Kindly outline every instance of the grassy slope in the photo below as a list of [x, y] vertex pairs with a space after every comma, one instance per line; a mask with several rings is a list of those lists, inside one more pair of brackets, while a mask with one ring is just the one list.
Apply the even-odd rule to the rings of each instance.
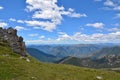
[[56, 64], [52, 64], [42, 63], [30, 57], [29, 56], [30, 62], [27, 62], [24, 57], [24, 59], [20, 59], [20, 56], [15, 54], [16, 53], [13, 53], [11, 49], [8, 46], [4, 45], [1, 46], [1, 43], [0, 45], [0, 80], [99, 80], [95, 78], [97, 77], [95, 76], [102, 76], [103, 78], [103, 80], [119, 80], [120, 78], [120, 73], [104, 71], [100, 70], [91, 69], [85, 68], [81, 68], [73, 66], [68, 65]]

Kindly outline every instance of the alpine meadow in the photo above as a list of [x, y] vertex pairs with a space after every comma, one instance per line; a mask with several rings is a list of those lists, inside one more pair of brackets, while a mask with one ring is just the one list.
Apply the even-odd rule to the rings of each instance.
[[0, 80], [120, 80], [120, 0], [1, 0], [0, 3]]

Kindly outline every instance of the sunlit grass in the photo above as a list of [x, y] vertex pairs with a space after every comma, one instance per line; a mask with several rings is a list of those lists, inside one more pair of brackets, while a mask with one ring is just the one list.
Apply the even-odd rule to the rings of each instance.
[[[20, 56], [18, 56], [15, 52], [14, 54], [11, 48], [8, 48], [10, 47], [6, 44], [2, 44], [4, 45], [0, 45], [0, 80], [100, 80], [98, 79], [97, 79], [97, 75], [99, 78], [99, 76], [103, 78], [101, 80], [119, 80], [120, 78], [120, 73], [113, 72], [109, 71], [99, 70], [94, 69], [84, 68], [73, 66], [61, 64], [52, 64], [44, 63], [40, 62], [33, 58], [29, 56], [29, 57], [24, 58], [20, 58]], [[30, 60], [30, 62], [28, 62], [27, 63], [26, 58], [29, 58]]]

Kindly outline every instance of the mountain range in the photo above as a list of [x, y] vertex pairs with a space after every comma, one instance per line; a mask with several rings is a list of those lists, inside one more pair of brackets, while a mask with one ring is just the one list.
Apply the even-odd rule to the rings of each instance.
[[95, 58], [99, 58], [99, 59], [104, 57], [105, 56], [111, 56], [109, 55], [113, 56], [116, 55], [120, 56], [120, 46], [115, 46], [113, 47], [107, 47], [103, 48], [100, 50], [92, 54], [92, 57]]
[[115, 46], [117, 44], [75, 44], [71, 45], [30, 45], [26, 47], [28, 48], [32, 48], [37, 49], [45, 53], [59, 57], [65, 58], [63, 57], [71, 56], [81, 58], [88, 57], [92, 55], [90, 54], [100, 50], [101, 49], [105, 47]]
[[110, 47], [104, 48], [94, 53], [91, 57], [83, 58], [72, 57], [70, 56], [63, 59], [58, 62], [60, 64], [69, 64], [83, 67], [98, 68], [111, 68], [120, 67], [120, 46], [116, 46], [114, 47]]
[[[18, 44], [16, 43], [20, 43], [24, 44], [23, 39], [21, 40], [18, 39], [20, 38], [10, 33], [11, 34], [7, 34], [9, 35], [5, 37], [6, 33], [5, 35], [1, 35], [1, 31], [0, 33], [0, 80], [81, 80], [97, 80], [101, 79], [106, 80], [119, 80], [120, 78], [120, 74], [116, 72], [104, 70], [91, 69], [87, 68], [80, 67], [69, 65], [62, 64], [44, 63], [39, 61], [28, 54], [26, 52], [25, 47], [27, 46], [21, 46]], [[55, 56], [47, 55], [44, 53], [39, 51], [38, 52], [42, 54], [41, 56], [53, 57]], [[17, 46], [17, 50], [19, 50], [19, 52], [16, 52], [16, 50], [15, 46]], [[31, 49], [33, 52], [36, 52], [36, 49]], [[15, 43], [15, 44], [14, 48], [11, 43]], [[3, 31], [2, 33], [4, 33]], [[9, 37], [10, 36], [12, 37]], [[17, 39], [14, 39], [15, 38]]]

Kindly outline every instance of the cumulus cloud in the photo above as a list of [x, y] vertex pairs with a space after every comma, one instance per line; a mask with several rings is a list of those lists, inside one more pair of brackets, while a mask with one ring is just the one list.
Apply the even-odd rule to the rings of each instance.
[[16, 20], [17, 19], [11, 18], [10, 17], [9, 21], [15, 22]]
[[64, 39], [68, 40], [72, 38], [67, 34], [63, 32], [60, 32], [58, 33], [59, 35], [57, 39], [57, 41], [66, 40]]
[[39, 44], [39, 43], [44, 44], [58, 44], [58, 42], [54, 39], [49, 38], [45, 40], [45, 39], [32, 40], [27, 40], [26, 43], [30, 43]]
[[20, 23], [24, 23], [26, 21], [22, 20], [17, 20], [13, 18], [10, 18], [9, 21]]
[[112, 9], [119, 11], [120, 11], [120, 6], [117, 6]]
[[33, 43], [35, 44], [42, 43], [43, 43], [42, 40], [27, 40], [26, 43], [31, 43], [29, 44]]
[[117, 27], [108, 29], [108, 31], [115, 32], [119, 32], [120, 30], [120, 28], [115, 28]]
[[26, 30], [30, 30], [26, 28], [21, 26], [16, 26], [15, 29], [19, 31]]
[[81, 43], [114, 43], [112, 42], [119, 43], [120, 41], [120, 31], [115, 31], [117, 32], [112, 32], [107, 34], [99, 33], [90, 34], [90, 35], [79, 33], [81, 32], [77, 32], [72, 35], [66, 34], [68, 33], [60, 32], [58, 33], [58, 37], [55, 39], [49, 39], [45, 40], [44, 38], [44, 40], [40, 39], [36, 40], [29, 40], [25, 42], [30, 43], [39, 43], [43, 44], [41, 43], [46, 44], [59, 44], [57, 43], [69, 44], [78, 43], [76, 44]]
[[[40, 26], [40, 29], [46, 30], [52, 32], [53, 29], [56, 29], [56, 23], [52, 23], [48, 21], [25, 21], [25, 24], [26, 22], [28, 26], [33, 26], [35, 28], [39, 29]], [[36, 28], [36, 26], [37, 26], [37, 27]]]
[[120, 23], [116, 23], [114, 24], [113, 25], [113, 26], [120, 27]]
[[40, 39], [44, 39], [46, 37], [42, 35], [43, 36], [39, 36]]
[[103, 5], [113, 7], [117, 5], [115, 4], [110, 0], [105, 0], [107, 1], [103, 3], [105, 4]]
[[85, 14], [80, 14], [75, 12], [74, 9], [70, 8], [69, 7], [68, 11], [61, 11], [61, 14], [64, 15], [71, 17], [77, 17], [75, 18], [83, 17], [87, 17], [87, 15]]
[[17, 20], [18, 23], [24, 23], [24, 21], [22, 20]]
[[[105, 8], [104, 6], [103, 9], [105, 10], [109, 10], [116, 11], [120, 11], [120, 0], [105, 0], [104, 3]], [[120, 18], [120, 14], [118, 12], [114, 18]]]
[[89, 23], [85, 25], [89, 27], [99, 28], [103, 28], [105, 24], [104, 24], [100, 22], [101, 23]]
[[[93, 43], [100, 42], [113, 42], [111, 41], [115, 42], [119, 42], [120, 38], [120, 32], [119, 31], [117, 32], [109, 33], [107, 34], [97, 33], [89, 35], [85, 34], [84, 34], [77, 32], [74, 34], [70, 36], [71, 35], [65, 34], [64, 34], [60, 36], [59, 36], [57, 40], [60, 40], [58, 41], [63, 40], [74, 40], [80, 42], [85, 42], [89, 43], [89, 42]], [[64, 35], [68, 35], [67, 36], [67, 37], [64, 37]], [[68, 37], [68, 36], [69, 36], [70, 37]]]
[[120, 13], [119, 13], [117, 14], [116, 14], [115, 18], [120, 18]]
[[104, 5], [108, 8], [112, 10], [120, 11], [120, 3], [119, 5], [120, 1], [118, 0], [106, 0], [104, 3]]
[[[31, 17], [35, 20], [31, 21], [25, 21], [27, 24], [32, 26], [34, 27], [38, 26], [36, 27], [41, 27], [39, 28], [45, 30], [50, 31], [54, 31], [52, 30], [56, 29], [57, 25], [60, 25], [62, 20], [63, 20], [63, 15], [71, 17], [79, 18], [82, 17], [87, 17], [87, 15], [83, 13], [84, 14], [76, 13], [74, 10], [74, 9], [69, 8], [67, 11], [63, 6], [59, 6], [55, 3], [57, 3], [57, 0], [26, 0], [27, 5], [26, 8], [28, 12], [33, 12], [33, 16]], [[36, 19], [41, 19], [44, 21], [39, 21]]]
[[41, 43], [42, 44], [56, 44], [58, 43], [54, 40], [44, 40], [38, 39], [40, 40], [27, 40], [26, 43], [30, 43], [31, 44], [32, 43], [37, 44]]
[[0, 7], [0, 10], [4, 9], [1, 5]]
[[8, 24], [4, 22], [0, 22], [0, 27], [4, 28], [4, 27], [8, 26]]

